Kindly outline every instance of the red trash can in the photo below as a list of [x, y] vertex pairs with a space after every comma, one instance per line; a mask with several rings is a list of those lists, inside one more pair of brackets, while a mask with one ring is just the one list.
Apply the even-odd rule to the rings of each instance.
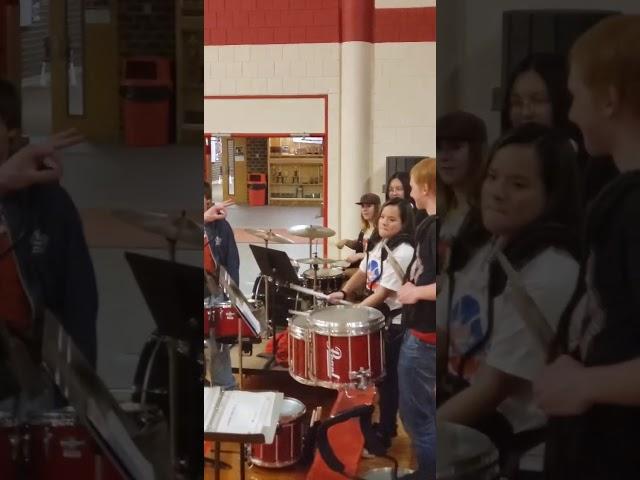
[[170, 60], [159, 57], [134, 57], [123, 60], [123, 78], [121, 82], [122, 109], [125, 143], [129, 146], [141, 147], [162, 146], [170, 143], [171, 115], [171, 102], [173, 94], [173, 86]]
[[250, 206], [262, 206], [266, 205], [266, 183], [248, 183], [248, 200]]

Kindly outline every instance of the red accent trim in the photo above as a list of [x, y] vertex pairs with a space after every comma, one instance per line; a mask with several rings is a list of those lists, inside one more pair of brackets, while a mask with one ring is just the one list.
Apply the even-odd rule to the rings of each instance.
[[437, 345], [437, 334], [435, 333], [426, 333], [413, 329], [411, 329], [411, 334], [423, 342], [433, 345]]
[[353, 41], [372, 42], [374, 38], [375, 12], [375, 4], [374, 0], [342, 0], [340, 12], [341, 14], [341, 41], [346, 42]]
[[436, 7], [424, 7], [422, 8], [376, 9], [374, 43], [401, 42], [436, 42]]
[[[325, 133], [304, 132], [312, 136], [323, 137], [323, 150], [324, 154], [323, 163], [323, 205], [322, 209], [323, 217], [323, 226], [327, 227], [328, 220], [327, 216], [328, 208], [328, 142], [328, 131], [329, 127], [328, 122], [329, 111], [328, 98], [328, 94], [323, 94], [313, 95], [310, 94], [306, 95], [249, 95], [227, 96], [204, 96], [204, 99], [231, 99], [235, 100], [258, 99], [289, 99], [293, 98], [298, 99], [311, 98], [324, 100], [324, 123]], [[296, 132], [288, 132], [284, 133], [234, 133], [228, 135], [231, 137], [239, 138], [254, 137], [287, 137]], [[323, 241], [323, 254], [326, 258], [328, 247], [328, 240], [326, 237]], [[209, 132], [205, 132], [204, 135], [213, 135]]]
[[436, 40], [436, 7], [374, 9], [374, 0], [265, 0], [206, 0], [205, 5], [205, 45], [250, 45], [273, 44], [337, 43], [350, 41], [385, 42], [432, 42]]

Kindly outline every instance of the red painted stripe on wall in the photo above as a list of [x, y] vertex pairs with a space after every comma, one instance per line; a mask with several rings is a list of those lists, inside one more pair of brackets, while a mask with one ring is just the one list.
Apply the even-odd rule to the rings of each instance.
[[341, 42], [353, 41], [372, 42], [374, 37], [375, 11], [375, 0], [342, 0], [341, 11]]
[[421, 8], [377, 9], [375, 13], [375, 26], [374, 43], [397, 42], [436, 42], [436, 7], [423, 7]]
[[[333, 43], [356, 40], [380, 42], [431, 42], [436, 40], [436, 7], [387, 9], [376, 9], [374, 14], [373, 33], [365, 26], [348, 23], [351, 27], [341, 26], [341, 4], [340, 0], [205, 0], [205, 45], [236, 45]], [[341, 0], [345, 2], [342, 8], [350, 4], [355, 8], [360, 0]]]

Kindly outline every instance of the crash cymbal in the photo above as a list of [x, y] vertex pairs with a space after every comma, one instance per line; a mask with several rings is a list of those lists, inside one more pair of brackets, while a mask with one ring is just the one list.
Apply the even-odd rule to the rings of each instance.
[[190, 219], [184, 216], [172, 216], [163, 213], [129, 210], [115, 210], [111, 213], [117, 218], [129, 224], [151, 233], [163, 236], [168, 240], [176, 242], [180, 241], [195, 246], [202, 246], [204, 230], [202, 226]]
[[257, 229], [247, 228], [246, 231], [251, 234], [261, 239], [271, 243], [288, 244], [293, 244], [294, 241], [270, 230], [261, 229]]
[[315, 258], [311, 258], [297, 259], [297, 262], [303, 264], [316, 265], [333, 264], [337, 261], [336, 260], [323, 258], [319, 258], [313, 257]]
[[326, 238], [331, 237], [335, 235], [335, 231], [326, 227], [314, 225], [298, 225], [292, 227], [288, 229], [288, 233], [297, 236], [307, 238]]

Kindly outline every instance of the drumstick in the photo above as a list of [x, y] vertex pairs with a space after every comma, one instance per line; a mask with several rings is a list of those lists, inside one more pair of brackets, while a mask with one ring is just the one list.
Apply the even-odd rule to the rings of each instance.
[[[329, 296], [323, 293], [304, 287], [299, 286], [292, 283], [287, 283], [286, 286], [293, 290], [299, 291], [300, 293], [304, 293], [315, 297], [321, 299], [329, 301], [330, 300]], [[355, 303], [344, 300], [331, 300], [341, 305], [353, 305]]]
[[554, 332], [536, 303], [531, 297], [522, 283], [520, 274], [514, 268], [501, 250], [495, 249], [492, 255], [497, 259], [512, 285], [516, 307], [519, 311], [525, 324], [529, 329], [534, 338], [545, 352], [553, 340], [554, 336]]
[[294, 310], [288, 310], [288, 314], [289, 313], [293, 315], [298, 315], [302, 316], [309, 317], [311, 313], [310, 312], [306, 312]]

